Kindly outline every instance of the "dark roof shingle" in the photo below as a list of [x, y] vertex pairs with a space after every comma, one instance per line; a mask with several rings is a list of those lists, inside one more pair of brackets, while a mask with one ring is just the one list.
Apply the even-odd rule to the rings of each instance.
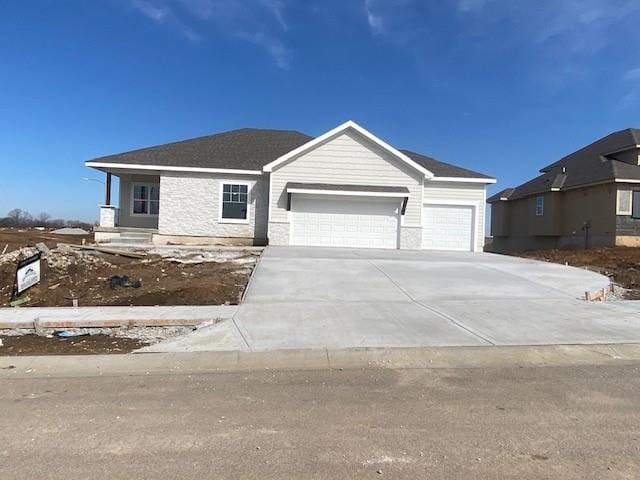
[[176, 167], [213, 168], [261, 171], [264, 165], [310, 141], [312, 137], [296, 131], [274, 130], [246, 128], [155, 146], [94, 159], [93, 162], [152, 165]]
[[[101, 157], [91, 160], [91, 162], [136, 165], [147, 165], [173, 167], [213, 168], [260, 171], [267, 164], [310, 141], [312, 137], [297, 131], [246, 128], [225, 132]], [[478, 178], [491, 179], [492, 177], [467, 169], [436, 160], [427, 156], [407, 150], [400, 151], [438, 177]]]
[[[640, 166], [624, 162], [616, 159], [616, 152], [628, 151], [640, 144], [640, 129], [625, 129], [608, 135], [585, 147], [578, 150], [547, 166], [540, 170], [541, 174], [533, 179], [522, 184], [514, 189], [508, 199], [513, 200], [554, 190], [564, 190], [592, 184], [612, 181], [618, 178], [631, 179], [640, 179]], [[496, 194], [487, 200], [490, 203], [500, 200]]]

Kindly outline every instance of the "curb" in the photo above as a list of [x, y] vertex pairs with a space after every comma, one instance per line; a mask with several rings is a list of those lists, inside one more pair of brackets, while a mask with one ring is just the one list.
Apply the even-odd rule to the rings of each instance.
[[110, 355], [0, 357], [0, 379], [68, 377], [161, 375], [174, 374], [197, 374], [270, 370], [366, 369], [375, 368], [408, 369], [535, 367], [640, 363], [640, 344], [603, 344], [599, 345], [562, 345], [544, 346], [379, 348], [282, 350], [255, 352], [236, 351], [222, 352], [164, 353]]

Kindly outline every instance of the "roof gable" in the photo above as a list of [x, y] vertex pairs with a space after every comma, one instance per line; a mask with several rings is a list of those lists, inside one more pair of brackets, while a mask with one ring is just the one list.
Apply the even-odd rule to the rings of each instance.
[[310, 151], [348, 131], [353, 131], [371, 142], [380, 148], [421, 173], [428, 178], [432, 178], [434, 174], [416, 162], [404, 153], [396, 149], [354, 122], [348, 121], [339, 126], [287, 153], [262, 168], [266, 172], [271, 172], [289, 161], [293, 161], [300, 156]]

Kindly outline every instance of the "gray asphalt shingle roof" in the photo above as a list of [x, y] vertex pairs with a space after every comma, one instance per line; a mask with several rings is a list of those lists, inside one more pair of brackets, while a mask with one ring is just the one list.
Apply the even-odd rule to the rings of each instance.
[[428, 156], [407, 150], [399, 150], [420, 165], [433, 173], [437, 177], [475, 178], [493, 179], [493, 177], [464, 168], [440, 161]]
[[[242, 170], [261, 170], [267, 164], [310, 141], [314, 138], [298, 131], [245, 128], [131, 151], [122, 153], [95, 158], [91, 162], [134, 165], [231, 169]], [[490, 179], [491, 177], [460, 167], [436, 160], [430, 157], [403, 149], [404, 154], [439, 177], [465, 177]]]
[[[509, 195], [507, 199], [512, 200], [557, 189], [561, 191], [586, 185], [611, 181], [618, 179], [640, 179], [640, 166], [627, 163], [616, 159], [616, 152], [628, 150], [640, 144], [640, 129], [625, 129], [608, 135], [585, 147], [541, 169], [541, 175], [516, 187]], [[486, 200], [490, 203], [500, 200], [499, 195], [495, 195]]]
[[178, 167], [212, 168], [246, 170], [261, 170], [264, 165], [310, 141], [312, 137], [296, 131], [274, 130], [246, 128], [175, 142], [97, 158], [92, 162], [152, 165]]

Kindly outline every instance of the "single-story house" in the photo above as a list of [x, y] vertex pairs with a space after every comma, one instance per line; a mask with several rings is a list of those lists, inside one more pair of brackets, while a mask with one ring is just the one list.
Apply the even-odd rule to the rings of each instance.
[[[101, 206], [100, 225], [96, 230], [96, 241], [145, 234], [155, 243], [203, 244], [224, 243], [406, 249], [431, 249], [482, 251], [484, 240], [486, 185], [496, 181], [491, 177], [406, 150], [398, 150], [355, 123], [349, 121], [316, 138], [296, 131], [241, 129], [99, 158], [84, 163], [107, 174], [106, 203]], [[119, 177], [119, 206], [111, 205], [111, 175]]]
[[503, 252], [558, 248], [586, 248], [604, 246], [640, 246], [640, 129], [626, 129], [611, 134], [541, 169], [541, 175], [517, 187], [504, 190], [487, 199], [491, 206], [491, 217], [492, 251]]

